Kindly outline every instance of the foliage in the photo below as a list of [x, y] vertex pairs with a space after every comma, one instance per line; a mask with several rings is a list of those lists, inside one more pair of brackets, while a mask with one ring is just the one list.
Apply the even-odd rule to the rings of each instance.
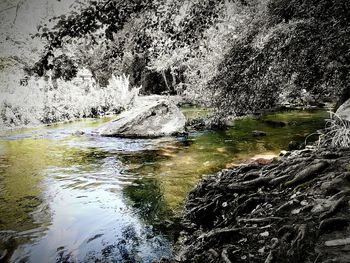
[[75, 64], [69, 57], [64, 54], [61, 55], [53, 59], [52, 75], [53, 79], [56, 79], [61, 78], [66, 81], [68, 81], [75, 77], [78, 71], [78, 67]]
[[286, 97], [292, 100], [302, 96], [305, 92], [314, 96], [319, 100], [325, 97], [338, 98], [344, 90], [349, 89], [349, 70], [350, 54], [349, 50], [350, 40], [348, 29], [350, 14], [350, 5], [346, 0], [331, 1], [327, 0], [319, 1], [297, 0], [293, 1], [277, 0], [262, 1], [259, 11], [247, 26], [247, 31], [237, 39], [219, 67], [220, 73], [211, 80], [210, 87], [216, 94], [216, 104], [221, 110], [240, 115], [248, 112], [252, 113], [277, 106], [280, 102], [281, 95], [290, 94]]
[[[207, 29], [214, 26], [224, 12], [225, 1], [194, 1], [154, 0], [142, 1], [136, 0], [128, 1], [105, 0], [107, 1], [91, 1], [76, 7], [75, 11], [66, 16], [56, 17], [56, 25], [52, 30], [45, 26], [41, 26], [37, 35], [47, 40], [46, 50], [41, 59], [36, 65], [34, 71], [41, 76], [56, 66], [54, 58], [59, 49], [75, 57], [76, 61], [87, 67], [92, 71], [95, 78], [101, 85], [105, 85], [113, 72], [130, 74], [133, 85], [148, 85], [150, 89], [158, 82], [162, 82], [163, 89], [158, 91], [174, 90], [177, 85], [183, 83], [183, 64], [189, 59], [203, 52], [203, 50], [199, 50], [203, 45], [201, 41]], [[158, 63], [175, 53], [180, 49], [189, 50], [183, 57], [164, 63]], [[73, 49], [78, 52], [66, 52]]]
[[42, 79], [30, 78], [27, 86], [17, 86], [20, 80], [15, 76], [8, 77], [7, 80], [2, 82], [0, 101], [0, 128], [24, 126], [29, 125], [36, 125], [42, 123], [49, 123], [87, 117], [95, 117], [103, 115], [106, 113], [116, 113], [128, 107], [133, 101], [138, 94], [138, 89], [130, 89], [128, 78], [124, 76], [120, 77], [112, 76], [110, 83], [107, 87], [101, 88], [93, 82], [82, 82], [78, 80], [68, 81], [58, 80], [58, 85], [54, 87], [53, 82]]
[[[98, 44], [102, 42], [98, 39], [103, 39], [107, 50], [112, 49], [110, 45], [114, 38], [114, 34], [123, 28], [126, 23], [130, 20], [133, 15], [153, 7], [153, 4], [151, 0], [141, 0], [125, 1], [108, 0], [104, 1], [91, 1], [87, 4], [82, 3], [75, 9], [79, 12], [74, 11], [70, 14], [52, 18], [56, 21], [56, 25], [51, 30], [45, 25], [39, 27], [39, 33], [35, 36], [39, 36], [47, 41], [46, 51], [42, 58], [37, 64], [35, 70], [37, 74], [41, 75], [51, 68], [49, 64], [51, 59], [55, 57], [55, 50], [71, 43], [73, 39], [78, 39], [89, 36], [89, 41], [93, 44]], [[112, 52], [112, 56], [117, 56], [118, 52], [115, 48]]]
[[349, 2], [344, 0], [290, 0], [217, 0], [194, 1], [156, 0], [117, 0], [106, 0], [102, 1], [89, 1], [78, 6], [70, 14], [56, 18], [56, 24], [54, 28], [41, 27], [38, 35], [47, 40], [46, 51], [34, 69], [40, 76], [53, 69], [60, 68], [56, 72], [65, 79], [72, 77], [75, 70], [65, 73], [70, 67], [58, 67], [54, 65], [61, 60], [54, 59], [64, 53], [72, 60], [90, 69], [99, 85], [106, 86], [113, 72], [130, 75], [131, 85], [143, 86], [143, 93], [176, 93], [184, 95], [194, 101], [214, 105], [223, 115], [228, 114], [240, 115], [273, 108], [286, 102], [297, 103], [307, 103], [306, 97], [316, 101], [327, 99], [335, 99], [348, 94], [349, 86], [350, 38], [348, 33], [350, 12]]
[[344, 120], [337, 115], [336, 113], [332, 112], [330, 112], [330, 118], [327, 122], [326, 129], [325, 127], [325, 132], [322, 136], [321, 144], [324, 146], [339, 147], [346, 147], [346, 148], [350, 147], [350, 124], [348, 121]]

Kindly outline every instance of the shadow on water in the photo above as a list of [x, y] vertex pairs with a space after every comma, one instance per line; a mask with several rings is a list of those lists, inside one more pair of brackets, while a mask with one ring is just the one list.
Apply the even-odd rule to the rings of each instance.
[[[292, 111], [265, 115], [258, 117], [246, 117], [235, 121], [233, 126], [225, 130], [217, 131], [208, 131], [190, 134], [186, 140], [179, 138], [176, 143], [168, 144], [157, 150], [130, 156], [122, 157], [128, 165], [128, 172], [138, 176], [134, 184], [123, 189], [125, 195], [132, 200], [131, 204], [138, 210], [142, 218], [149, 223], [160, 221], [171, 220], [180, 214], [185, 197], [198, 180], [205, 174], [210, 174], [242, 162], [259, 154], [277, 155], [281, 149], [287, 149], [292, 140], [300, 144], [304, 142], [308, 135], [324, 127], [324, 120], [329, 115], [324, 111]], [[257, 137], [252, 133], [256, 130], [265, 132], [266, 136]], [[309, 143], [318, 138], [314, 136], [307, 139]], [[172, 231], [167, 229], [168, 233]]]
[[[276, 153], [287, 148], [290, 141], [303, 142], [307, 135], [323, 127], [327, 114], [323, 111], [293, 111], [254, 117], [248, 117], [236, 120], [233, 126], [224, 131], [208, 131], [193, 133], [185, 138], [136, 139], [109, 138], [92, 136], [88, 133], [95, 127], [108, 120], [88, 120], [32, 129], [24, 129], [0, 134], [0, 251], [4, 243], [4, 235], [16, 237], [16, 248], [10, 262], [151, 262], [164, 256], [170, 256], [172, 252], [172, 244], [178, 233], [178, 221], [184, 200], [187, 194], [203, 175], [212, 173], [250, 158], [257, 154]], [[251, 133], [255, 130], [265, 131], [266, 136], [256, 137]], [[85, 135], [76, 132], [78, 129], [84, 131]]]
[[156, 233], [162, 233], [167, 236], [172, 243], [177, 240], [178, 234], [177, 230], [179, 226], [179, 218], [175, 216], [174, 211], [170, 209], [165, 201], [163, 196], [164, 194], [161, 188], [159, 181], [155, 178], [143, 178], [141, 179], [137, 179], [133, 185], [125, 187], [124, 192], [126, 196], [130, 199], [130, 205], [135, 208], [138, 212], [139, 216], [147, 223], [145, 224], [152, 226], [153, 232]]

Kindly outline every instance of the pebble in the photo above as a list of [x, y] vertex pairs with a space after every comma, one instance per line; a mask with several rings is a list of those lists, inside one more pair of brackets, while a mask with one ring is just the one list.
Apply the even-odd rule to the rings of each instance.
[[260, 236], [264, 237], [268, 237], [269, 236], [269, 232], [267, 231], [260, 233]]
[[299, 203], [303, 206], [307, 206], [308, 204], [308, 202], [306, 201], [301, 201], [301, 203]]
[[258, 250], [258, 253], [263, 254], [264, 254], [265, 250], [265, 246], [264, 246]]
[[299, 214], [301, 210], [300, 208], [296, 209], [295, 209], [291, 211], [291, 214]]

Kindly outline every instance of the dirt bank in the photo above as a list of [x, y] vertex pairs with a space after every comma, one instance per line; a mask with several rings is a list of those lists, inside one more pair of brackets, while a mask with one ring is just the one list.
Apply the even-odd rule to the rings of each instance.
[[268, 263], [277, 262], [350, 262], [350, 208], [349, 204], [350, 196], [350, 149], [322, 149], [311, 148], [301, 151], [296, 151], [269, 164], [252, 163], [232, 169], [222, 171], [217, 174], [203, 179], [189, 194], [182, 222], [183, 229], [179, 243], [180, 248], [175, 258], [170, 262], [264, 262]]

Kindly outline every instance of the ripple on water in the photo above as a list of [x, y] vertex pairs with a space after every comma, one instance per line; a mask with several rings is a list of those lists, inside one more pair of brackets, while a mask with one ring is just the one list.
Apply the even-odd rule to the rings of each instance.
[[[287, 146], [290, 140], [304, 140], [305, 135], [323, 127], [324, 112], [309, 113], [301, 112], [270, 115], [257, 118], [244, 118], [235, 122], [235, 126], [223, 131], [209, 131], [191, 134], [185, 138], [137, 139], [102, 137], [92, 135], [91, 131], [105, 120], [93, 120], [6, 132], [0, 135], [0, 211], [1, 215], [0, 230], [16, 230], [19, 245], [12, 258], [13, 263], [25, 259], [29, 262], [123, 262], [150, 262], [154, 259], [170, 255], [172, 247], [172, 231], [178, 231], [170, 224], [169, 228], [160, 224], [173, 220], [174, 211], [181, 211], [181, 205], [187, 193], [203, 174], [215, 172], [227, 165], [267, 152], [274, 153]], [[277, 128], [269, 124], [265, 120], [280, 119], [287, 125]], [[258, 129], [266, 132], [267, 136], [258, 138], [251, 136], [251, 132]], [[79, 130], [86, 134], [75, 133]]]
[[[21, 261], [32, 262], [94, 262], [98, 260], [105, 262], [116, 262], [127, 259], [131, 262], [150, 262], [155, 259], [171, 254], [171, 243], [167, 237], [158, 232], [154, 232], [151, 225], [147, 225], [139, 217], [136, 211], [132, 208], [122, 192], [123, 187], [133, 184], [135, 175], [125, 172], [125, 167], [118, 158], [119, 152], [133, 152], [156, 147], [154, 141], [95, 137], [91, 135], [73, 136], [74, 130], [69, 123], [68, 128], [54, 127], [45, 127], [41, 129], [26, 130], [23, 134], [13, 131], [2, 137], [0, 144], [4, 157], [0, 164], [4, 169], [0, 177], [5, 182], [0, 184], [0, 188], [6, 188], [6, 201], [13, 197], [19, 209], [24, 209], [25, 201], [29, 198], [18, 198], [14, 195], [23, 196], [12, 191], [16, 187], [16, 183], [26, 178], [31, 179], [25, 174], [30, 173], [38, 179], [31, 187], [23, 191], [25, 196], [32, 192], [35, 199], [38, 195], [38, 204], [32, 207], [28, 216], [32, 218], [30, 223], [24, 229], [17, 233], [19, 245], [12, 258], [13, 262]], [[17, 209], [9, 203], [6, 204], [9, 209]], [[6, 209], [1, 211], [10, 215]], [[12, 221], [10, 216], [6, 223]]]
[[121, 175], [118, 162], [114, 157], [108, 157], [102, 160], [102, 165], [93, 164], [92, 167], [82, 169], [78, 166], [66, 167], [62, 169], [58, 167], [49, 167], [46, 172], [48, 174], [43, 183], [45, 200], [50, 205], [51, 223], [47, 228], [44, 235], [34, 243], [22, 245], [15, 255], [15, 261], [25, 257], [31, 262], [68, 262], [72, 261], [83, 262], [93, 262], [98, 259], [110, 262], [116, 262], [127, 259], [131, 262], [150, 262], [156, 258], [171, 254], [171, 244], [166, 237], [153, 233], [151, 228], [140, 221], [135, 213], [126, 203], [120, 190], [124, 180], [131, 182], [131, 179]]

